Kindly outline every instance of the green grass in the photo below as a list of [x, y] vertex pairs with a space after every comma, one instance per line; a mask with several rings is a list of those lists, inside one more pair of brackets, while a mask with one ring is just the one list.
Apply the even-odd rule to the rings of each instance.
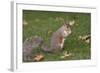
[[[23, 20], [26, 20], [28, 23], [28, 25], [23, 25], [23, 41], [24, 43], [25, 39], [36, 35], [41, 36], [48, 45], [48, 47], [50, 43], [50, 39], [53, 32], [54, 32], [62, 26], [63, 21], [60, 19], [56, 19], [59, 17], [64, 18], [66, 20], [75, 20], [75, 25], [73, 25], [72, 30], [72, 34], [70, 36], [69, 35], [65, 41], [64, 46], [64, 50], [62, 51], [68, 51], [68, 52], [73, 54], [73, 56], [70, 56], [63, 60], [79, 60], [90, 59], [91, 57], [91, 45], [84, 42], [80, 40], [78, 40], [78, 38], [80, 35], [84, 35], [92, 33], [90, 32], [91, 22], [90, 24], [91, 20], [91, 14], [87, 13], [79, 13], [63, 12], [57, 12], [41, 11], [34, 11], [24, 10], [23, 13]], [[61, 60], [60, 57], [62, 54], [62, 52], [54, 54], [43, 52], [42, 52], [39, 47], [37, 50], [33, 50], [33, 55], [38, 54], [36, 53], [40, 53], [44, 54], [44, 58], [45, 57], [43, 61], [57, 61]]]

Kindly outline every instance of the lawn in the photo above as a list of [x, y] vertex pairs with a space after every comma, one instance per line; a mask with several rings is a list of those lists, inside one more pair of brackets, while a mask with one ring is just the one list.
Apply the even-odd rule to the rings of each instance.
[[[33, 50], [33, 56], [37, 54], [38, 53], [42, 53], [44, 55], [44, 59], [41, 61], [52, 61], [69, 60], [81, 60], [90, 59], [91, 57], [91, 46], [89, 42], [87, 45], [87, 43], [81, 40], [79, 40], [79, 36], [88, 35], [86, 34], [91, 34], [91, 14], [89, 13], [79, 13], [63, 12], [58, 12], [42, 11], [35, 11], [27, 10], [23, 10], [23, 20], [24, 20], [28, 23], [27, 25], [23, 25], [23, 42], [28, 38], [34, 36], [40, 36], [44, 39], [45, 43], [47, 43], [48, 46], [50, 46], [50, 39], [52, 35], [53, 31], [54, 32], [62, 26], [63, 24], [62, 18], [68, 21], [71, 20], [75, 20], [75, 23], [72, 28], [72, 34], [66, 38], [64, 45], [64, 47], [62, 52], [56, 53], [57, 54], [48, 53], [41, 51], [41, 48], [40, 47], [35, 50]], [[64, 59], [62, 59], [61, 60], [60, 55], [61, 57], [63, 50], [73, 54], [73, 56], [70, 56]]]

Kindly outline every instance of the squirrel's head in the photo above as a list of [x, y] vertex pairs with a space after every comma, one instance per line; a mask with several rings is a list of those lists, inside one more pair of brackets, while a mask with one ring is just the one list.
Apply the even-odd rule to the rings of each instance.
[[72, 33], [71, 27], [74, 25], [75, 21], [70, 21], [68, 22], [68, 21], [63, 23], [65, 24], [62, 26], [62, 36], [65, 37], [66, 37]]

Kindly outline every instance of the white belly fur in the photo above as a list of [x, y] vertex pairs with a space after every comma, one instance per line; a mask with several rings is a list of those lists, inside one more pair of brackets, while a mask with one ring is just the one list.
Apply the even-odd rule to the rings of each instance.
[[63, 48], [64, 42], [65, 39], [62, 39], [62, 43], [60, 44], [61, 48]]

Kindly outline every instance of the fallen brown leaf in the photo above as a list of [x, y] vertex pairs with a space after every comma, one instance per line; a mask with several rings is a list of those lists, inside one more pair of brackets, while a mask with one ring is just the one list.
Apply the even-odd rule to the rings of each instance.
[[23, 20], [23, 25], [28, 25], [28, 22], [25, 20]]
[[64, 51], [62, 56], [60, 56], [61, 59], [65, 59], [67, 57], [72, 56], [72, 53], [68, 53], [66, 50], [65, 53]]
[[43, 60], [44, 56], [42, 54], [38, 54], [32, 59], [35, 61], [39, 61]]

